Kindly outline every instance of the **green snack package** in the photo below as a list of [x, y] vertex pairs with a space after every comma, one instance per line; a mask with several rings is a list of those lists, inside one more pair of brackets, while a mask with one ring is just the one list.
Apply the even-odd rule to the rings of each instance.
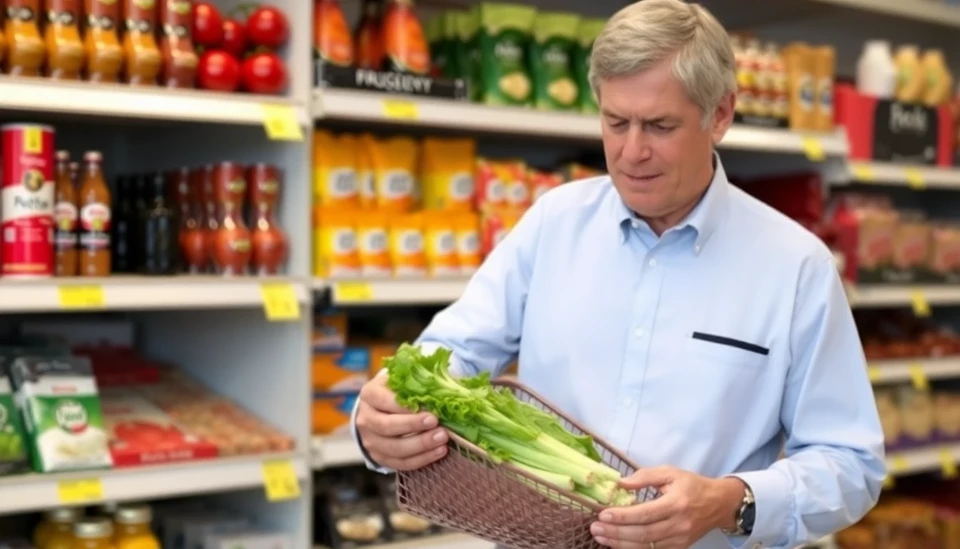
[[445, 77], [469, 80], [471, 68], [470, 64], [469, 49], [471, 34], [472, 18], [470, 12], [463, 10], [448, 10], [444, 15], [444, 31], [447, 37], [448, 57], [448, 63]]
[[551, 12], [538, 14], [533, 25], [533, 38], [529, 48], [529, 60], [534, 89], [534, 106], [539, 109], [550, 110], [569, 110], [577, 108], [578, 92], [578, 85], [574, 78], [572, 70], [572, 57], [575, 50], [580, 21], [580, 17], [574, 14]]
[[10, 375], [15, 391], [15, 399], [24, 422], [33, 468], [38, 473], [111, 467], [112, 463], [99, 395], [89, 359], [82, 357], [19, 356], [10, 363]]
[[477, 26], [475, 37], [475, 46], [479, 64], [479, 101], [489, 105], [528, 106], [531, 102], [532, 88], [526, 56], [536, 9], [525, 5], [494, 3], [482, 3], [473, 8]]
[[424, 26], [424, 34], [428, 44], [431, 57], [431, 64], [433, 73], [436, 74], [446, 76], [449, 69], [449, 61], [450, 46], [448, 37], [446, 33], [444, 15], [446, 14], [438, 14], [429, 19]]
[[598, 106], [589, 82], [589, 66], [593, 43], [604, 27], [606, 20], [585, 18], [580, 21], [577, 43], [574, 49], [572, 68], [579, 91], [577, 103], [581, 112], [589, 114], [595, 114], [599, 112]]
[[15, 405], [10, 380], [4, 372], [0, 371], [0, 475], [15, 474], [29, 471], [29, 458], [26, 448], [26, 438], [19, 410]]

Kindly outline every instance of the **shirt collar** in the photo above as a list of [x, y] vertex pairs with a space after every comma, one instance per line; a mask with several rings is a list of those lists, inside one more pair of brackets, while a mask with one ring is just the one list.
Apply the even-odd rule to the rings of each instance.
[[[729, 182], [719, 156], [714, 151], [714, 175], [704, 195], [692, 211], [674, 229], [681, 229], [688, 226], [694, 229], [697, 234], [694, 244], [694, 252], [698, 254], [721, 221], [725, 208]], [[641, 221], [623, 202], [615, 192], [615, 212], [621, 231], [621, 242], [625, 242], [631, 228], [630, 224], [634, 221]]]

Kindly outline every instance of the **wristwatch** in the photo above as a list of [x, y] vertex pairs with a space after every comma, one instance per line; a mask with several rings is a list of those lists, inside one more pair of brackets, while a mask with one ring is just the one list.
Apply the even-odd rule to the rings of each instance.
[[748, 536], [752, 533], [754, 526], [756, 516], [755, 501], [754, 495], [750, 487], [744, 483], [744, 496], [736, 517], [736, 528], [732, 530], [722, 530], [725, 535]]

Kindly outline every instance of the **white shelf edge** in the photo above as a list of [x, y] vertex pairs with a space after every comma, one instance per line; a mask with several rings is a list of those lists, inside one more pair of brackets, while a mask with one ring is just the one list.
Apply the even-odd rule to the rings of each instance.
[[960, 169], [953, 167], [922, 166], [896, 163], [872, 162], [849, 160], [847, 164], [850, 180], [860, 183], [893, 186], [913, 186], [909, 180], [908, 172], [912, 171], [916, 172], [922, 180], [917, 186], [928, 188], [949, 189], [960, 190]]
[[441, 534], [397, 542], [369, 546], [365, 549], [478, 549], [495, 549], [495, 544], [469, 535], [456, 533], [450, 534]]
[[887, 285], [878, 284], [876, 285], [852, 285], [848, 287], [847, 295], [852, 308], [888, 307], [895, 306], [909, 306], [913, 303], [914, 295], [921, 295], [931, 305], [945, 305], [960, 304], [960, 285]]
[[47, 312], [68, 311], [60, 303], [60, 288], [75, 286], [97, 286], [102, 289], [104, 304], [103, 308], [77, 309], [84, 310], [201, 309], [258, 307], [263, 305], [262, 284], [275, 282], [292, 284], [298, 303], [309, 303], [310, 293], [305, 284], [289, 277], [245, 277], [227, 278], [216, 276], [189, 276], [149, 277], [116, 275], [102, 278], [54, 278], [30, 280], [12, 280], [0, 279], [0, 313], [29, 312]]
[[0, 76], [0, 110], [7, 110], [84, 115], [95, 117], [106, 117], [251, 125], [262, 125], [264, 118], [263, 105], [285, 106], [293, 108], [300, 123], [306, 125], [310, 119], [303, 105], [284, 97], [235, 93], [225, 93], [196, 90], [170, 89], [159, 87], [135, 87], [119, 84], [54, 81], [38, 78]]
[[893, 452], [887, 452], [886, 461], [888, 472], [894, 477], [939, 470], [944, 466], [941, 456], [941, 451], [946, 450], [952, 455], [954, 462], [960, 462], [960, 443], [948, 443], [934, 446], [902, 450]]
[[920, 367], [928, 379], [943, 379], [960, 378], [960, 357], [948, 357], [946, 358], [920, 358], [904, 360], [876, 360], [868, 361], [868, 367], [872, 370], [871, 379], [874, 384], [878, 384], [902, 382], [908, 382], [912, 380], [912, 368]]
[[360, 465], [364, 463], [360, 449], [350, 435], [330, 435], [328, 436], [314, 436], [311, 441], [311, 462], [313, 470], [320, 470], [337, 467]]
[[913, 0], [909, 1], [899, 0], [812, 0], [820, 3], [843, 7], [868, 12], [878, 13], [890, 16], [898, 16], [905, 19], [910, 19], [950, 27], [960, 27], [960, 8], [946, 4], [942, 1], [926, 0]]
[[467, 277], [452, 277], [448, 278], [436, 277], [438, 278], [354, 279], [323, 280], [315, 279], [313, 285], [314, 290], [330, 290], [333, 305], [354, 306], [447, 304], [457, 300], [463, 292], [468, 281]]
[[[290, 460], [297, 477], [302, 482], [308, 478], [309, 470], [306, 460], [298, 454], [280, 453], [187, 462], [167, 465], [49, 474], [33, 474], [5, 477], [0, 477], [0, 515], [29, 512], [52, 508], [61, 505], [58, 492], [58, 482], [75, 479], [100, 479], [104, 499], [82, 503], [86, 505], [107, 501], [136, 501], [170, 497], [241, 490], [262, 486], [264, 481], [262, 463], [269, 460], [282, 459]], [[302, 486], [301, 493], [307, 489]]]
[[[368, 91], [329, 89], [314, 89], [313, 112], [316, 119], [331, 119], [395, 124], [399, 125], [492, 132], [500, 134], [528, 135], [579, 140], [597, 141], [601, 138], [599, 117], [584, 114], [540, 111], [532, 108], [496, 107], [462, 101], [394, 95]], [[762, 151], [805, 154], [804, 138], [815, 137], [826, 156], [846, 156], [848, 149], [845, 133], [841, 130], [831, 133], [804, 133], [781, 129], [770, 129], [735, 124], [729, 131], [719, 147], [734, 150]], [[390, 101], [400, 101], [414, 106], [415, 113], [405, 108], [403, 117], [392, 117], [385, 105]]]

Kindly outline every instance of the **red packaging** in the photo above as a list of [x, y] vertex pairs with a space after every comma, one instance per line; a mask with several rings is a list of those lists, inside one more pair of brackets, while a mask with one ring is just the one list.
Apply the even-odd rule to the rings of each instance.
[[53, 247], [55, 186], [54, 177], [54, 129], [49, 126], [33, 124], [8, 124], [1, 127], [2, 147], [0, 154], [2, 165], [0, 184], [2, 188], [2, 210], [0, 216], [3, 237], [0, 246], [0, 260], [2, 264], [2, 276], [24, 278], [51, 277], [54, 273], [54, 251]]

